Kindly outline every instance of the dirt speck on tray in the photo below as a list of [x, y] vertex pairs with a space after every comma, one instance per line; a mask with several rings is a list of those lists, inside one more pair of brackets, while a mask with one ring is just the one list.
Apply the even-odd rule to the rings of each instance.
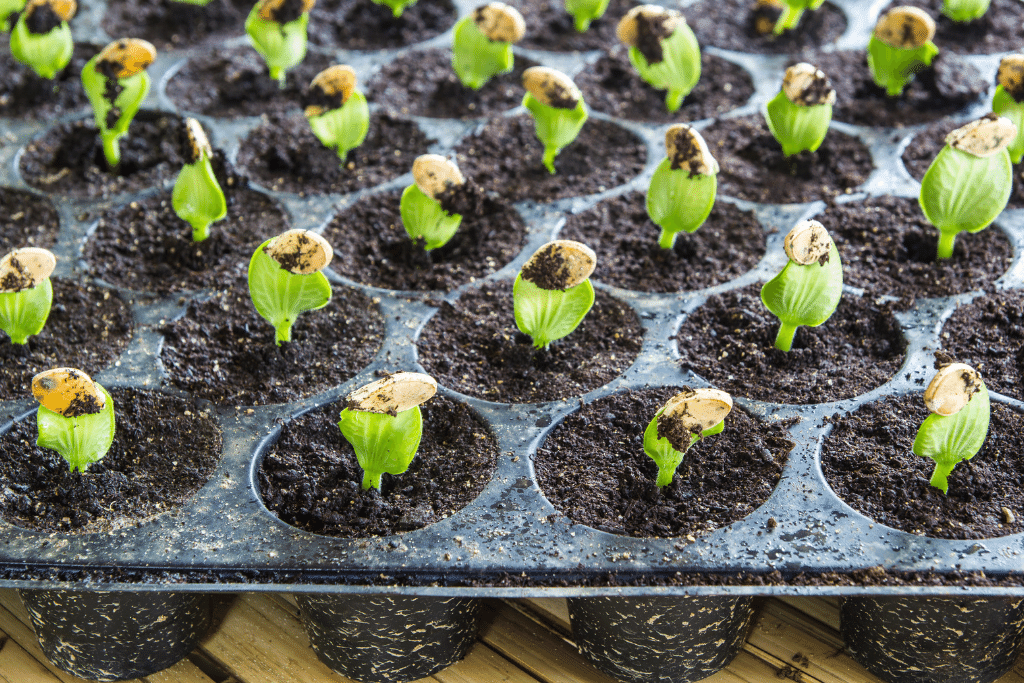
[[0, 436], [0, 512], [10, 524], [39, 531], [92, 533], [138, 525], [150, 518], [187, 502], [209, 479], [220, 456], [222, 444], [220, 428], [190, 400], [149, 391], [112, 388], [117, 432], [110, 450], [104, 459], [92, 464], [84, 473], [71, 472], [67, 462], [55, 451], [34, 445], [38, 431], [34, 414]]
[[108, 4], [102, 23], [104, 30], [112, 37], [127, 36], [145, 39], [154, 44], [158, 50], [164, 50], [194, 45], [209, 38], [243, 34], [245, 20], [254, 3], [250, 0], [212, 0], [204, 6], [173, 0], [120, 0]]
[[896, 6], [911, 6], [923, 9], [936, 21], [936, 33], [933, 41], [940, 50], [963, 54], [991, 54], [1001, 52], [1019, 51], [1021, 47], [1021, 28], [1024, 23], [1024, 5], [1018, 0], [993, 0], [985, 14], [979, 19], [969, 22], [954, 22], [941, 13], [944, 0], [898, 0], [883, 8], [882, 14]]
[[414, 4], [407, 6], [400, 17], [395, 17], [390, 7], [367, 0], [319, 0], [311, 11], [308, 30], [309, 40], [312, 45], [330, 48], [336, 47], [354, 50], [371, 50], [403, 47], [427, 40], [446, 31], [455, 23], [457, 13], [451, 0], [419, 0]]
[[766, 501], [777, 484], [793, 444], [779, 424], [764, 423], [737, 407], [726, 418], [723, 432], [702, 439], [687, 451], [670, 485], [657, 487], [658, 467], [643, 449], [643, 434], [650, 420], [669, 398], [682, 391], [682, 387], [630, 391], [602, 398], [570, 415], [545, 439], [534, 458], [538, 481], [545, 497], [563, 514], [575, 522], [606, 532], [641, 537], [667, 537], [710, 532], [747, 516]]
[[701, 46], [710, 45], [721, 48], [746, 52], [776, 54], [790, 53], [808, 47], [820, 47], [834, 42], [845, 32], [847, 25], [845, 15], [837, 6], [827, 2], [816, 11], [805, 11], [796, 29], [777, 36], [770, 31], [762, 33], [755, 30], [753, 8], [755, 0], [701, 0], [681, 10], [694, 32]]
[[989, 389], [1024, 401], [1024, 315], [1024, 293], [1020, 290], [1009, 290], [988, 294], [956, 309], [942, 327], [940, 337], [942, 348], [961, 362], [967, 363], [979, 371]]
[[600, 18], [593, 21], [586, 32], [578, 32], [575, 27], [573, 17], [564, 10], [564, 3], [560, 0], [521, 0], [513, 4], [524, 18], [527, 29], [527, 33], [518, 45], [522, 47], [560, 52], [569, 52], [605, 49], [617, 43], [616, 28], [619, 21], [634, 4], [628, 0], [610, 0], [605, 14]]
[[475, 499], [489, 481], [498, 455], [497, 441], [484, 422], [468, 406], [439, 395], [422, 404], [423, 432], [419, 449], [408, 470], [400, 475], [383, 475], [381, 490], [361, 490], [362, 473], [352, 448], [338, 427], [340, 404], [329, 405], [285, 423], [280, 438], [263, 459], [257, 475], [261, 494], [267, 507], [283, 521], [310, 532], [339, 537], [362, 537], [388, 535], [422, 528], [451, 516]]
[[4, 226], [0, 234], [0, 258], [13, 249], [29, 246], [44, 248], [51, 248], [56, 242], [60, 226], [58, 213], [49, 200], [37, 194], [5, 187], [0, 189], [0, 225]]
[[42, 78], [29, 67], [16, 61], [7, 49], [0, 53], [0, 111], [4, 117], [21, 118], [34, 118], [42, 123], [60, 116], [64, 116], [88, 106], [88, 101], [81, 84], [80, 72], [87, 61], [99, 51], [100, 47], [87, 43], [75, 44], [72, 58], [68, 65], [51, 80]]

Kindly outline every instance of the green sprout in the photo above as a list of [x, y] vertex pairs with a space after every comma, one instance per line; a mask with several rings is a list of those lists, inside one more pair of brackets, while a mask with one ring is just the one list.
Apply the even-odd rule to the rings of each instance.
[[944, 0], [940, 12], [954, 22], [964, 23], [980, 19], [988, 10], [991, 0]]
[[523, 17], [515, 8], [500, 2], [492, 2], [475, 9], [472, 14], [461, 19], [454, 27], [452, 49], [452, 67], [464, 86], [477, 90], [485, 85], [492, 77], [510, 72], [513, 68], [514, 59], [512, 45], [522, 39], [525, 33], [525, 23]]
[[68, 22], [75, 14], [77, 7], [75, 0], [29, 0], [12, 29], [10, 39], [10, 48], [12, 56], [18, 61], [29, 66], [42, 78], [51, 80], [68, 65], [72, 57], [74, 45]]
[[677, 112], [684, 99], [698, 83], [701, 73], [701, 58], [700, 49], [694, 34], [678, 11], [665, 9], [656, 5], [641, 5], [630, 10], [618, 24], [617, 34], [621, 42], [629, 46], [629, 58], [642, 78], [654, 88], [666, 90], [666, 106], [669, 112]]
[[84, 66], [81, 75], [83, 86], [93, 109], [95, 121], [100, 133], [105, 157], [109, 168], [115, 168], [120, 162], [119, 139], [125, 135], [149, 90], [150, 80], [145, 70], [156, 57], [155, 47], [147, 41], [128, 38], [110, 43]]
[[780, 36], [784, 31], [793, 30], [797, 27], [802, 17], [805, 10], [818, 10], [825, 0], [783, 0], [781, 7], [782, 13], [773, 28], [773, 33]]
[[955, 130], [945, 137], [946, 144], [929, 167], [922, 180], [919, 202], [925, 217], [939, 230], [938, 258], [951, 258], [956, 236], [961, 232], [975, 233], [987, 227], [1000, 214], [1007, 204], [1012, 190], [1012, 165], [1007, 148], [1017, 137], [1017, 128], [1009, 120], [989, 113], [984, 117]]
[[523, 83], [528, 92], [524, 97], [523, 104], [534, 117], [537, 135], [544, 147], [543, 164], [551, 174], [555, 174], [554, 159], [561, 150], [575, 140], [589, 116], [580, 91], [565, 74], [547, 67], [532, 67], [524, 71]]
[[0, 0], [0, 32], [9, 31], [9, 20], [11, 16], [21, 11], [26, 4], [25, 0]]
[[596, 266], [596, 254], [588, 247], [572, 240], [556, 240], [539, 248], [523, 267], [514, 282], [513, 293], [515, 321], [519, 330], [531, 337], [535, 348], [546, 349], [551, 342], [563, 338], [576, 329], [593, 305], [595, 298], [594, 289], [588, 278]]
[[685, 124], [677, 124], [670, 127], [666, 133], [665, 140], [667, 155], [654, 172], [646, 197], [646, 208], [651, 220], [661, 228], [659, 246], [664, 249], [672, 249], [680, 232], [694, 233], [704, 223], [713, 208], [716, 196], [718, 164], [710, 153], [704, 140], [697, 130]]
[[457, 196], [467, 187], [465, 179], [455, 164], [440, 155], [429, 154], [418, 157], [413, 164], [412, 172], [414, 183], [406, 188], [401, 196], [400, 209], [402, 223], [411, 240], [423, 239], [425, 249], [429, 251], [447, 244], [455, 234], [463, 217], [453, 209]]
[[408, 7], [416, 4], [417, 0], [373, 0], [374, 4], [385, 6], [391, 9], [394, 17], [400, 17]]
[[369, 130], [369, 109], [365, 96], [356, 87], [356, 75], [354, 70], [346, 65], [334, 65], [318, 74], [312, 81], [306, 100], [304, 111], [313, 133], [325, 147], [335, 150], [342, 162], [346, 159], [349, 151], [358, 147], [364, 142]]
[[250, 260], [248, 278], [250, 296], [258, 313], [275, 328], [275, 343], [291, 342], [291, 329], [299, 314], [326, 306], [331, 301], [332, 291], [327, 278], [321, 271], [333, 258], [333, 249], [321, 236], [306, 230], [293, 229], [265, 242], [258, 247]]
[[984, 444], [990, 423], [990, 399], [985, 385], [977, 371], [964, 363], [949, 363], [941, 366], [925, 391], [924, 401], [931, 413], [920, 426], [913, 444], [913, 453], [919, 456], [930, 458], [936, 462], [929, 484], [948, 494], [948, 476], [959, 462], [973, 458]]
[[804, 151], [815, 152], [825, 139], [832, 116], [832, 106], [836, 98], [836, 94], [827, 76], [813, 65], [802, 62], [787, 68], [780, 92], [767, 104], [765, 116], [769, 129], [780, 144], [786, 156], [792, 156]]
[[197, 6], [201, 6], [206, 7], [212, 0], [171, 0], [177, 2], [184, 4], [188, 4]]
[[177, 216], [192, 226], [192, 238], [195, 243], [209, 238], [209, 225], [224, 218], [227, 213], [227, 206], [224, 194], [216, 178], [211, 164], [212, 148], [199, 122], [192, 118], [187, 118], [185, 124], [187, 139], [187, 151], [189, 158], [177, 177], [172, 194], [172, 206]]
[[259, 0], [249, 13], [245, 23], [245, 28], [255, 50], [262, 55], [269, 69], [270, 78], [278, 81], [281, 89], [285, 89], [286, 79], [286, 71], [302, 62], [306, 53], [309, 12], [315, 4], [315, 0], [303, 0], [297, 3], [284, 0]]
[[797, 328], [803, 325], [816, 327], [824, 323], [834, 312], [841, 298], [843, 282], [842, 266], [838, 251], [822, 224], [813, 220], [799, 222], [787, 235], [784, 242], [784, 248], [789, 261], [782, 271], [762, 287], [761, 294], [762, 303], [781, 321], [774, 346], [781, 351], [790, 352]]
[[109, 393], [82, 371], [72, 368], [56, 368], [37, 374], [32, 381], [32, 393], [40, 405], [37, 412], [38, 446], [56, 451], [68, 462], [70, 471], [83, 473], [92, 464], [102, 459], [110, 449], [115, 435], [114, 403]]
[[13, 250], [0, 260], [0, 327], [9, 337], [13, 344], [24, 345], [29, 337], [39, 334], [44, 327], [51, 308], [53, 295], [50, 277], [56, 265], [56, 257], [46, 249], [30, 247]]
[[1014, 54], [1003, 58], [1000, 63], [997, 75], [997, 85], [992, 104], [992, 111], [997, 114], [1011, 121], [1017, 128], [1017, 136], [1007, 149], [1014, 164], [1018, 164], [1024, 156], [1024, 54]]
[[922, 10], [914, 7], [897, 7], [884, 14], [877, 23], [868, 45], [867, 56], [868, 65], [876, 86], [886, 89], [890, 98], [899, 96], [912, 79], [915, 73], [930, 64], [939, 51], [932, 41], [936, 29], [934, 20]]
[[676, 471], [688, 449], [702, 438], [722, 432], [724, 428], [724, 419], [731, 411], [733, 404], [729, 394], [718, 389], [703, 388], [694, 390], [687, 387], [680, 393], [671, 398], [656, 414], [645, 430], [643, 437], [644, 452], [656, 462], [659, 471], [656, 483], [657, 487], [665, 487], [672, 483]]
[[602, 17], [605, 13], [608, 7], [610, 0], [564, 0], [564, 5], [565, 9], [574, 19], [575, 28], [578, 32], [582, 33], [588, 30], [591, 22]]
[[421, 373], [399, 372], [364, 386], [349, 395], [338, 424], [344, 437], [353, 447], [358, 463], [364, 472], [361, 489], [380, 488], [383, 473], [397, 475], [406, 472], [417, 452], [422, 437], [422, 416], [418, 406], [436, 394], [437, 384], [432, 377]]

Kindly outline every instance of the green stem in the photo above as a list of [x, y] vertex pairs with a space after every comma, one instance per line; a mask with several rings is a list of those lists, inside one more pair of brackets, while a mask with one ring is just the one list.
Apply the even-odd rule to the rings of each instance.
[[192, 238], [193, 242], [198, 242], [203, 241], [209, 238], [209, 224], [204, 225], [193, 225]]
[[554, 164], [554, 160], [559, 150], [559, 148], [552, 146], [545, 146], [543, 161], [544, 166], [546, 167], [550, 174], [555, 174], [556, 172]]
[[783, 11], [775, 25], [773, 31], [775, 35], [780, 35], [787, 30], [792, 30], [796, 28], [804, 11], [802, 8], [796, 9], [785, 3]]
[[381, 486], [382, 473], [372, 473], [369, 471], [364, 470], [364, 475], [362, 483], [362, 489], [367, 490], [373, 488], [380, 490]]
[[275, 326], [275, 341], [276, 345], [280, 346], [282, 342], [291, 342], [291, 332], [293, 321], [289, 319], [285, 319], [280, 323]]
[[799, 326], [788, 324], [783, 322], [780, 326], [774, 345], [777, 349], [787, 352], [791, 350], [795, 334]]
[[686, 95], [683, 91], [676, 89], [669, 88], [666, 95], [666, 104], [668, 111], [673, 113], [679, 110]]
[[942, 462], [937, 462], [929, 483], [932, 486], [939, 489], [946, 495], [948, 491], [948, 484], [947, 477], [955, 467], [955, 463], [950, 464]]
[[675, 472], [675, 467], [670, 468], [668, 467], [659, 467], [658, 477], [656, 483], [657, 487], [665, 487], [672, 483]]
[[661, 231], [659, 239], [659, 246], [663, 249], [673, 249], [678, 233], [677, 231], [670, 231], [663, 228]]
[[269, 67], [270, 77], [278, 82], [279, 89], [284, 90], [286, 87], [286, 70], [281, 67]]
[[582, 33], [587, 31], [591, 22], [592, 21], [588, 18], [579, 17], [575, 19], [575, 28], [577, 32]]
[[117, 135], [101, 134], [103, 151], [109, 168], [113, 169], [118, 166], [120, 159], [120, 155], [119, 144]]
[[938, 259], [951, 258], [953, 254], [956, 232], [952, 232], [940, 231], [937, 253]]

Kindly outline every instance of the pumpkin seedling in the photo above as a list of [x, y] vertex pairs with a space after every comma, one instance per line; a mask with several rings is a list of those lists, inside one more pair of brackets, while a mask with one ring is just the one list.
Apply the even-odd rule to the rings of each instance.
[[813, 65], [802, 62], [787, 68], [781, 90], [766, 106], [765, 116], [769, 129], [780, 144], [785, 155], [792, 156], [803, 151], [815, 152], [819, 148], [827, 134], [832, 115], [832, 106], [836, 98], [836, 94], [827, 76]]
[[68, 22], [78, 10], [75, 0], [29, 0], [11, 30], [10, 41], [11, 54], [18, 61], [30, 67], [43, 79], [52, 79], [67, 66], [71, 59], [74, 45]]
[[940, 12], [954, 22], [964, 23], [980, 19], [988, 10], [991, 0], [944, 0]]
[[924, 393], [924, 402], [932, 414], [925, 419], [918, 431], [913, 444], [913, 453], [919, 456], [931, 458], [936, 464], [929, 484], [948, 494], [948, 476], [959, 461], [972, 459], [983, 446], [988, 430], [990, 419], [990, 400], [987, 389], [978, 372], [968, 365], [961, 363], [951, 363], [940, 367]]
[[938, 259], [952, 257], [956, 235], [963, 231], [974, 233], [984, 229], [1000, 214], [1007, 204], [1012, 190], [1012, 165], [1007, 148], [1016, 139], [1018, 131], [1011, 121], [993, 114], [988, 115], [953, 131], [945, 139], [946, 144], [929, 167], [922, 180], [919, 202], [925, 217], [939, 230]]
[[278, 81], [281, 88], [285, 87], [286, 71], [302, 62], [305, 56], [307, 44], [307, 30], [309, 13], [315, 4], [315, 0], [302, 0], [298, 2], [286, 0], [259, 0], [250, 12], [245, 23], [246, 32], [250, 36], [254, 49], [262, 55], [269, 69], [270, 78]]
[[784, 248], [789, 260], [781, 272], [763, 286], [761, 292], [762, 303], [781, 321], [774, 345], [779, 350], [790, 352], [797, 327], [804, 325], [816, 327], [824, 323], [834, 312], [841, 298], [843, 281], [842, 266], [838, 251], [826, 230], [818, 221], [809, 220], [798, 223], [785, 237]]
[[381, 488], [382, 473], [397, 475], [406, 472], [417, 452], [422, 437], [422, 416], [418, 406], [435, 395], [437, 388], [436, 380], [422, 373], [398, 372], [361, 387], [349, 395], [338, 424], [344, 437], [353, 447], [359, 464], [363, 471], [362, 489]]
[[701, 60], [700, 49], [694, 34], [678, 11], [666, 9], [656, 5], [641, 5], [630, 10], [620, 21], [617, 28], [617, 37], [629, 47], [629, 58], [642, 78], [656, 89], [667, 90], [666, 106], [669, 112], [677, 111], [685, 98], [698, 83], [701, 73]]
[[193, 118], [187, 118], [185, 122], [187, 162], [178, 174], [172, 193], [172, 206], [177, 216], [192, 226], [192, 240], [196, 242], [209, 238], [209, 225], [224, 218], [228, 212], [224, 194], [216, 178], [211, 164], [212, 148], [200, 123]]
[[104, 154], [109, 168], [115, 168], [120, 162], [119, 139], [125, 135], [149, 90], [150, 80], [145, 70], [156, 58], [156, 50], [149, 42], [139, 39], [128, 38], [111, 42], [83, 67], [81, 78], [83, 86], [94, 112], [95, 121], [100, 133]]
[[656, 462], [659, 471], [656, 485], [662, 488], [671, 484], [675, 473], [687, 450], [703, 437], [719, 433], [724, 430], [724, 420], [734, 406], [729, 393], [716, 389], [706, 388], [695, 389], [685, 388], [682, 392], [674, 396], [658, 411], [645, 429], [643, 443], [645, 453]]
[[467, 87], [477, 90], [487, 83], [492, 77], [510, 72], [513, 68], [514, 60], [512, 45], [522, 39], [525, 33], [525, 22], [522, 16], [515, 8], [500, 2], [492, 2], [476, 8], [472, 14], [461, 19], [454, 28], [452, 50], [452, 66], [460, 81]]
[[343, 163], [350, 150], [360, 146], [366, 138], [369, 128], [369, 110], [365, 96], [356, 86], [357, 77], [354, 70], [346, 65], [334, 65], [319, 73], [311, 83], [304, 108], [304, 112], [314, 134], [326, 148], [334, 149]]
[[524, 96], [523, 104], [534, 117], [537, 135], [544, 147], [543, 164], [551, 174], [555, 174], [554, 159], [561, 150], [575, 140], [588, 117], [582, 94], [569, 77], [559, 71], [546, 67], [530, 67], [523, 72], [523, 83], [528, 93]]
[[56, 265], [56, 258], [50, 251], [39, 248], [30, 247], [12, 250], [0, 260], [0, 329], [6, 333], [14, 344], [24, 345], [30, 336], [37, 335], [44, 327], [52, 305], [52, 286], [49, 278]]
[[935, 22], [927, 13], [916, 7], [903, 6], [894, 8], [879, 18], [869, 42], [867, 52], [868, 65], [874, 81], [878, 86], [885, 89], [890, 97], [898, 97], [916, 72], [929, 65], [939, 51], [932, 41], [936, 30]]
[[257, 248], [249, 263], [248, 278], [250, 296], [258, 313], [275, 328], [275, 343], [290, 342], [292, 326], [299, 314], [326, 306], [331, 300], [332, 290], [326, 276], [320, 271], [328, 265], [333, 256], [333, 251], [329, 243], [316, 233], [294, 228], [266, 241]]
[[34, 398], [41, 404], [37, 412], [38, 446], [56, 451], [67, 461], [71, 471], [84, 472], [92, 464], [102, 459], [110, 449], [115, 435], [115, 419], [113, 401], [109, 393], [85, 373], [75, 368], [56, 368], [34, 375], [31, 386]]
[[514, 282], [513, 291], [515, 321], [519, 330], [531, 337], [535, 348], [546, 349], [551, 342], [563, 338], [576, 329], [592, 306], [595, 299], [594, 289], [588, 278], [596, 268], [596, 253], [587, 246], [571, 240], [556, 240], [543, 246], [535, 252], [523, 267]]
[[591, 22], [602, 17], [607, 10], [610, 0], [564, 0], [564, 6], [566, 11], [573, 17], [575, 29], [581, 33], [588, 30]]
[[1016, 137], [1007, 149], [1014, 164], [1019, 163], [1024, 155], [1024, 54], [1015, 54], [1004, 57], [1001, 61], [997, 74], [997, 85], [992, 104], [992, 111], [997, 114], [1011, 121], [1016, 127], [1018, 132]]
[[654, 172], [646, 197], [646, 208], [651, 220], [661, 228], [659, 247], [671, 250], [679, 232], [693, 233], [704, 223], [713, 208], [716, 196], [718, 164], [707, 148], [706, 143], [697, 130], [685, 124], [677, 124], [670, 127], [666, 133], [665, 140], [667, 155]]
[[778, 19], [773, 26], [773, 33], [779, 35], [788, 30], [794, 30], [798, 25], [802, 17], [805, 10], [818, 10], [825, 0], [782, 0], [781, 5], [781, 13]]
[[457, 166], [446, 158], [435, 154], [417, 156], [413, 164], [412, 172], [414, 184], [407, 187], [401, 196], [400, 207], [401, 220], [406, 231], [414, 241], [421, 238], [427, 251], [443, 246], [454, 236], [462, 220], [462, 215], [454, 211], [451, 204], [456, 194], [465, 187], [466, 181]]
[[394, 17], [400, 17], [408, 7], [410, 7], [415, 4], [417, 0], [373, 0], [374, 4], [385, 6], [391, 9]]

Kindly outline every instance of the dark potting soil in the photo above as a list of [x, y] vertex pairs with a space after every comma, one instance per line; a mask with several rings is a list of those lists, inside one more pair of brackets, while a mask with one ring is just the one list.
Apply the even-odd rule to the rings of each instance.
[[[192, 56], [172, 77], [167, 84], [166, 93], [176, 106], [186, 111], [221, 117], [254, 116], [285, 113], [301, 110], [303, 94], [315, 76], [333, 63], [331, 57], [310, 51], [300, 64], [286, 72], [286, 87], [281, 89], [277, 81], [271, 78], [264, 59], [251, 46], [243, 45], [231, 48], [219, 48]], [[180, 0], [167, 0], [176, 3]]]
[[819, 327], [802, 326], [798, 329], [791, 351], [785, 352], [773, 348], [780, 321], [762, 305], [759, 284], [711, 297], [685, 320], [676, 336], [682, 366], [731, 394], [764, 401], [797, 404], [821, 403], [854, 397], [880, 386], [898, 370], [904, 358], [906, 342], [889, 304], [879, 304], [869, 298], [844, 295], [835, 313]]
[[423, 41], [445, 32], [455, 23], [457, 13], [451, 0], [421, 0], [406, 8], [400, 17], [394, 17], [391, 9], [383, 4], [376, 4], [369, 0], [324, 0], [316, 3], [310, 14], [308, 32], [310, 44], [331, 48], [336, 47], [357, 50], [370, 50], [401, 47]]
[[526, 237], [526, 226], [517, 212], [508, 206], [488, 198], [483, 198], [477, 215], [465, 214], [456, 234], [447, 244], [428, 252], [419, 244], [413, 242], [405, 231], [400, 215], [400, 191], [371, 195], [342, 210], [325, 228], [323, 235], [335, 248], [331, 268], [337, 273], [360, 283], [395, 290], [450, 290], [460, 285], [495, 272], [513, 259], [522, 250]]
[[346, 193], [387, 182], [409, 171], [415, 158], [424, 153], [433, 142], [411, 121], [403, 120], [382, 112], [371, 115], [368, 136], [360, 147], [350, 151], [343, 165], [335, 151], [324, 147], [312, 132], [305, 116], [301, 113], [271, 115], [242, 141], [238, 156], [238, 166], [251, 177], [273, 190], [310, 195], [330, 193]]
[[638, 74], [629, 60], [626, 47], [617, 45], [575, 77], [575, 81], [588, 105], [594, 110], [627, 119], [663, 123], [688, 122], [714, 117], [744, 105], [754, 92], [752, 79], [745, 69], [722, 58], [705, 53], [701, 55], [701, 79], [677, 111], [671, 114], [665, 107], [665, 90], [657, 90], [645, 82]]
[[673, 249], [663, 249], [657, 244], [661, 229], [648, 218], [645, 206], [645, 193], [633, 192], [600, 203], [587, 211], [570, 216], [559, 234], [559, 239], [572, 239], [587, 245], [597, 253], [597, 267], [593, 276], [596, 280], [626, 289], [649, 292], [672, 292], [705, 288], [733, 279], [754, 267], [765, 253], [765, 233], [753, 212], [741, 210], [728, 202], [717, 202], [705, 224], [694, 233], [678, 233]]
[[539, 486], [556, 509], [574, 522], [607, 532], [642, 537], [669, 537], [713, 531], [748, 515], [766, 501], [778, 483], [792, 445], [781, 426], [763, 423], [737, 407], [726, 417], [724, 432], [704, 438], [688, 450], [670, 485], [657, 487], [658, 467], [643, 449], [643, 434], [651, 419], [667, 400], [681, 391], [680, 387], [626, 392], [602, 398], [570, 415], [547, 437], [534, 458]]
[[953, 258], [937, 260], [938, 231], [924, 218], [917, 200], [884, 196], [854, 202], [832, 205], [815, 219], [822, 223], [833, 237], [843, 261], [845, 284], [866, 289], [869, 297], [888, 295], [910, 300], [916, 297], [942, 297], [978, 289], [1002, 275], [1008, 268], [1012, 259], [1012, 248], [1003, 232], [994, 227], [975, 234], [961, 234], [956, 241]]
[[427, 116], [439, 118], [470, 118], [496, 115], [520, 105], [526, 91], [522, 84], [522, 72], [538, 63], [519, 56], [515, 57], [513, 72], [493, 78], [478, 91], [463, 85], [452, 69], [450, 49], [433, 49], [408, 53], [389, 62], [367, 83], [367, 98], [398, 114]]
[[31, 398], [31, 379], [37, 373], [56, 367], [75, 367], [92, 376], [113, 363], [127, 346], [134, 330], [130, 309], [112, 290], [90, 285], [83, 285], [52, 277], [53, 299], [50, 313], [41, 334], [30, 337], [25, 345], [14, 345], [6, 334], [0, 331], [0, 400]]
[[[992, 402], [990, 427], [984, 446], [974, 458], [957, 464], [948, 480], [948, 494], [928, 484], [935, 464], [931, 459], [914, 455], [912, 448], [918, 428], [929, 414], [921, 394], [868, 403], [849, 416], [833, 417], [834, 427], [824, 441], [822, 453], [822, 469], [829, 486], [850, 506], [881, 524], [912, 533], [946, 539], [977, 539], [1003, 536], [1024, 531], [1024, 488], [1020, 476], [1024, 470], [1024, 416], [1002, 404]], [[1012, 522], [1008, 522], [1004, 508], [1011, 512]]]
[[899, 0], [884, 8], [883, 13], [896, 6], [912, 6], [924, 9], [936, 22], [936, 34], [933, 41], [939, 49], [962, 54], [991, 54], [1001, 52], [1016, 51], [1021, 48], [1021, 28], [1024, 23], [1024, 5], [1016, 0], [992, 0], [988, 11], [980, 19], [969, 22], [955, 22], [940, 13], [944, 0]]
[[0, 438], [0, 512], [6, 521], [17, 526], [44, 532], [99, 532], [141, 524], [147, 518], [168, 511], [188, 501], [209, 479], [221, 454], [222, 442], [220, 428], [192, 401], [151, 391], [113, 388], [110, 392], [114, 400], [116, 431], [112, 447], [103, 459], [91, 465], [84, 473], [70, 472], [67, 462], [55, 451], [35, 446], [37, 431], [35, 415], [18, 423]]
[[335, 288], [331, 301], [325, 308], [301, 313], [292, 329], [292, 341], [275, 346], [275, 329], [255, 311], [244, 280], [203, 302], [191, 301], [183, 317], [158, 329], [166, 336], [161, 351], [161, 360], [168, 375], [166, 383], [221, 405], [257, 405], [286, 402], [309, 396], [343, 383], [368, 364], [382, 343], [384, 323], [377, 306], [359, 292], [345, 288]]
[[643, 168], [646, 158], [646, 148], [642, 141], [629, 131], [613, 123], [591, 119], [586, 122], [576, 140], [561, 151], [555, 160], [556, 174], [550, 174], [542, 164], [543, 146], [537, 138], [533, 118], [526, 114], [511, 117], [491, 119], [482, 130], [462, 141], [456, 148], [457, 163], [464, 174], [488, 192], [496, 192], [504, 201], [513, 202], [525, 199], [546, 201], [601, 192], [632, 180]]
[[55, 243], [60, 226], [58, 214], [50, 201], [39, 195], [26, 191], [0, 187], [0, 258], [14, 248], [31, 247], [51, 248]]
[[845, 16], [839, 8], [830, 3], [825, 3], [817, 11], [805, 11], [796, 29], [777, 36], [770, 32], [766, 34], [758, 33], [754, 28], [754, 17], [751, 10], [755, 3], [750, 0], [703, 0], [683, 9], [683, 13], [701, 45], [713, 45], [717, 47], [746, 52], [778, 54], [791, 53], [809, 47], [820, 47], [834, 42], [845, 32], [847, 24]]
[[205, 7], [174, 0], [119, 0], [108, 4], [102, 22], [103, 29], [112, 37], [128, 36], [149, 40], [159, 51], [195, 45], [209, 38], [233, 35], [244, 35], [246, 18], [254, 3], [247, 0], [211, 0]]
[[959, 361], [969, 364], [978, 370], [989, 389], [1024, 401], [1024, 290], [1007, 290], [988, 294], [966, 305], [959, 306], [943, 325], [940, 336], [942, 348]]
[[428, 322], [417, 342], [419, 362], [439, 383], [468, 395], [496, 402], [527, 403], [550, 401], [581, 395], [607, 383], [629, 367], [641, 350], [643, 332], [634, 309], [598, 290], [593, 307], [576, 330], [562, 339], [551, 343], [547, 350], [534, 349], [531, 338], [518, 330], [513, 315], [512, 282], [505, 282], [494, 288], [487, 287], [465, 292], [454, 304], [446, 302]]
[[27, 145], [20, 159], [20, 169], [26, 183], [45, 192], [89, 198], [107, 197], [112, 195], [137, 192], [173, 181], [186, 161], [178, 139], [184, 123], [178, 115], [153, 111], [140, 111], [133, 121], [127, 135], [120, 140], [121, 161], [115, 170], [108, 170], [98, 130], [92, 124], [92, 118], [57, 125]]
[[814, 153], [805, 151], [787, 158], [764, 122], [763, 116], [757, 115], [717, 121], [701, 131], [712, 154], [722, 168], [717, 176], [719, 193], [753, 201], [777, 203], [803, 203], [847, 193], [865, 181], [873, 168], [871, 155], [867, 147], [858, 139], [834, 130], [829, 131], [821, 147]]
[[261, 494], [267, 507], [285, 522], [310, 532], [339, 537], [363, 537], [395, 534], [422, 528], [451, 516], [475, 499], [488, 483], [498, 455], [497, 441], [484, 422], [468, 406], [438, 395], [420, 406], [423, 420], [423, 435], [416, 455], [405, 474], [383, 476], [381, 489], [361, 490], [363, 474], [353, 450], [337, 425], [342, 404], [332, 404], [294, 419], [283, 426], [281, 437], [262, 461], [257, 475]]
[[566, 11], [562, 0], [521, 0], [514, 5], [524, 18], [527, 29], [527, 33], [519, 44], [521, 47], [561, 52], [585, 51], [603, 49], [617, 43], [616, 28], [619, 21], [634, 4], [628, 0], [610, 0], [605, 14], [600, 18], [593, 21], [586, 32], [580, 33], [576, 31], [573, 17]]
[[80, 73], [86, 62], [99, 51], [100, 47], [87, 43], [75, 44], [72, 58], [68, 65], [51, 80], [42, 78], [29, 67], [15, 60], [9, 51], [5, 37], [0, 52], [0, 115], [13, 118], [33, 118], [39, 121], [50, 121], [57, 117], [64, 116], [88, 106], [88, 101], [81, 84]]

